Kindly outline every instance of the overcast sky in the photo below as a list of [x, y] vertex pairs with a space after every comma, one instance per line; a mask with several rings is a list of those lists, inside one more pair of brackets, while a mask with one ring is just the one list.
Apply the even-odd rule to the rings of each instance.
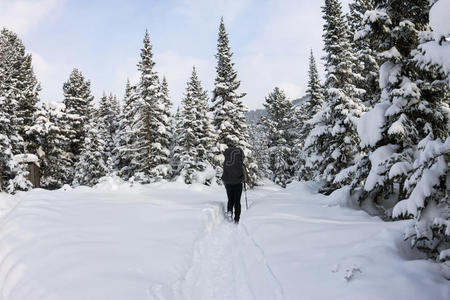
[[[148, 28], [154, 53], [155, 69], [168, 79], [171, 98], [177, 106], [180, 102], [193, 65], [197, 68], [204, 87], [210, 92], [213, 87], [215, 73], [217, 35], [220, 17], [224, 17], [238, 77], [241, 81], [241, 91], [248, 94], [243, 100], [250, 109], [261, 107], [266, 95], [277, 85], [292, 99], [305, 95], [309, 50], [313, 48], [317, 61], [323, 54], [321, 0], [121, 0], [0, 0], [0, 26], [9, 28], [18, 33], [28, 51], [33, 54], [33, 63], [38, 79], [42, 84], [41, 101], [62, 101], [62, 86], [75, 66], [91, 81], [93, 94], [98, 99], [104, 91], [123, 97], [126, 79], [136, 82], [139, 76], [136, 69], [145, 29]], [[343, 0], [345, 11], [349, 0]], [[322, 71], [321, 60], [318, 68]]]

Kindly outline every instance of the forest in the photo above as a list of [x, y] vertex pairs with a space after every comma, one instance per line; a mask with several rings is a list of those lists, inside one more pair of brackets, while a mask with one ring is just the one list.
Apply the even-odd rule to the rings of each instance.
[[40, 188], [58, 189], [64, 186], [96, 185], [102, 177], [115, 175], [127, 181], [146, 184], [166, 180], [209, 185], [220, 182], [224, 150], [231, 146], [241, 147], [245, 154], [250, 186], [259, 186], [265, 177], [284, 188], [294, 181], [314, 181], [320, 185], [320, 193], [327, 195], [344, 189], [349, 197], [370, 214], [379, 216], [386, 221], [414, 219], [405, 232], [405, 238], [435, 261], [444, 262], [450, 260], [450, 201], [448, 192], [450, 155], [449, 120], [450, 24], [442, 15], [450, 9], [449, 1], [409, 1], [353, 0], [346, 15], [339, 0], [325, 0], [322, 9], [325, 77], [320, 80], [316, 59], [312, 51], [309, 60], [309, 78], [306, 99], [295, 106], [280, 88], [275, 87], [265, 100], [266, 114], [256, 123], [246, 123], [245, 92], [241, 92], [224, 18], [220, 20], [217, 42], [215, 88], [210, 92], [203, 89], [194, 65], [180, 107], [173, 107], [166, 78], [156, 72], [149, 31], [145, 31], [137, 69], [140, 75], [138, 82], [127, 82], [124, 99], [107, 93], [95, 101], [90, 88], [91, 82], [75, 67], [62, 87], [62, 102], [41, 102], [39, 81], [33, 70], [32, 55], [28, 53], [18, 35], [4, 27], [0, 34], [0, 191], [11, 194], [32, 189], [33, 185], [29, 179], [28, 163], [38, 164], [40, 171]]

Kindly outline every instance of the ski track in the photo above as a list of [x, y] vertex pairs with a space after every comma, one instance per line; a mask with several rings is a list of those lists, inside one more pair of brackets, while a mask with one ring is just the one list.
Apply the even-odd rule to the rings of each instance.
[[[194, 300], [209, 299], [284, 299], [282, 286], [272, 271], [266, 260], [264, 253], [261, 248], [249, 234], [244, 224], [236, 225], [225, 220], [223, 208], [216, 207], [215, 209], [203, 209], [208, 216], [208, 222], [204, 233], [194, 244], [193, 254], [191, 264], [184, 277], [174, 284], [173, 288], [177, 299], [190, 299]], [[154, 292], [153, 296], [159, 299], [163, 299]]]

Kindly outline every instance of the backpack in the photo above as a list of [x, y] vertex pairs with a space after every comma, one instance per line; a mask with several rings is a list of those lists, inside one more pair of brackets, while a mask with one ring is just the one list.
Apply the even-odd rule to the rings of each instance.
[[222, 179], [225, 184], [236, 184], [240, 183], [244, 180], [244, 176], [243, 165], [244, 155], [243, 151], [239, 148], [227, 148], [224, 153], [224, 158]]

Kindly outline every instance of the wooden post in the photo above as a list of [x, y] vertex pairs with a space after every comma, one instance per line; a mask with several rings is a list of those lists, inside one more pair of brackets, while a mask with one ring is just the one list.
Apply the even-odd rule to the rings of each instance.
[[29, 163], [28, 164], [28, 172], [29, 170], [28, 179], [32, 184], [34, 188], [39, 188], [40, 186], [40, 170], [38, 166], [35, 163], [31, 162]]

